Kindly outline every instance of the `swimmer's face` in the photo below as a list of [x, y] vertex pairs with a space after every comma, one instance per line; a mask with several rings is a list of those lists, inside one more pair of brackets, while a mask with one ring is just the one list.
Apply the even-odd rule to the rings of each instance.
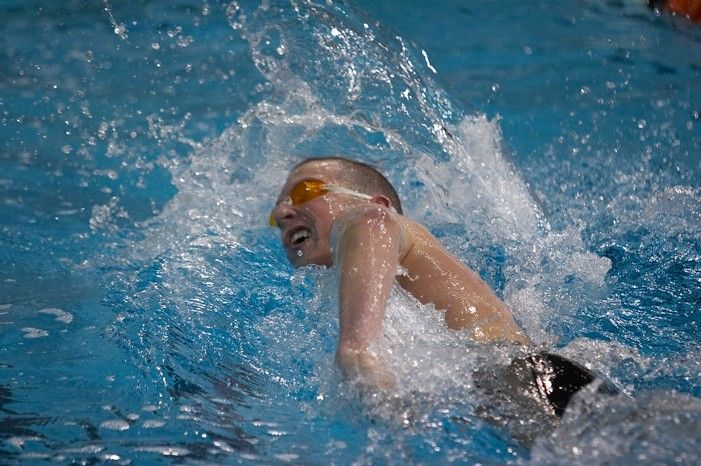
[[304, 180], [319, 180], [329, 184], [342, 185], [342, 165], [335, 161], [307, 162], [291, 172], [278, 197], [276, 205], [271, 212], [271, 216], [275, 221], [280, 229], [282, 242], [289, 260], [296, 267], [311, 264], [332, 266], [332, 255], [329, 242], [329, 233], [334, 221], [347, 205], [354, 201], [345, 196], [329, 192], [311, 199], [298, 205], [293, 205], [286, 201], [290, 195], [291, 190], [300, 182]]

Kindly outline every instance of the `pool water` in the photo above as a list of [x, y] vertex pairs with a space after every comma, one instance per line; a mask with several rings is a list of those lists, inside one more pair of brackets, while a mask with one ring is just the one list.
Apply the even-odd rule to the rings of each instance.
[[[642, 0], [534, 2], [446, 1], [441, 2], [264, 0], [260, 1], [45, 2], [7, 0], [0, 8], [0, 464], [300, 463], [321, 464], [694, 464], [701, 447], [701, 79], [701, 30], [685, 19], [650, 12]], [[391, 295], [380, 350], [398, 383], [390, 393], [368, 396], [341, 378], [333, 362], [338, 325], [333, 271], [317, 268], [292, 269], [266, 218], [289, 168], [306, 156], [342, 154], [377, 165], [396, 184], [407, 213], [423, 222], [450, 250], [482, 275], [513, 310], [515, 317], [536, 343], [581, 362], [618, 385], [623, 395], [608, 399], [581, 392], [559, 425], [533, 425], [529, 412], [509, 412], [496, 422], [478, 414], [492, 399], [474, 388], [473, 373], [511, 360], [514, 349], [475, 344], [462, 334], [446, 331], [439, 311], [420, 305], [396, 288]]]

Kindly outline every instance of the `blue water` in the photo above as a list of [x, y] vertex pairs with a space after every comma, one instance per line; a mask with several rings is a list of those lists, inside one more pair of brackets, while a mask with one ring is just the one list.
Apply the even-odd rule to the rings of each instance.
[[[489, 2], [299, 1], [40, 2], [7, 0], [0, 7], [0, 463], [129, 463], [494, 464], [694, 464], [701, 447], [700, 315], [701, 301], [701, 29], [682, 18], [655, 15], [640, 1]], [[337, 329], [333, 274], [321, 269], [292, 270], [266, 218], [287, 170], [304, 156], [342, 154], [377, 164], [397, 186], [408, 213], [425, 223], [449, 248], [490, 282], [534, 341], [587, 364], [619, 385], [625, 396], [606, 401], [584, 393], [554, 430], [546, 428], [524, 443], [517, 419], [494, 425], [475, 413], [487, 400], [471, 386], [471, 373], [511, 357], [505, 349], [483, 347], [444, 330], [440, 316], [395, 290], [387, 312], [385, 346], [388, 365], [400, 383], [393, 393], [368, 399], [342, 380], [332, 363]]]

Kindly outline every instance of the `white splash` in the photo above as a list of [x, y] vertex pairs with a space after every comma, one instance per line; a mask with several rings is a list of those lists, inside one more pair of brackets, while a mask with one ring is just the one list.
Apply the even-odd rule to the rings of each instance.
[[25, 327], [20, 330], [25, 333], [23, 337], [29, 339], [40, 338], [48, 336], [49, 332], [45, 330], [37, 328], [31, 327]]
[[99, 426], [106, 429], [122, 431], [130, 429], [130, 425], [127, 421], [121, 420], [110, 420], [108, 421], [103, 421]]
[[41, 314], [45, 314], [52, 315], [56, 316], [55, 321], [61, 322], [66, 324], [70, 324], [74, 318], [72, 314], [60, 308], [52, 307], [48, 308], [44, 308], [38, 311]]

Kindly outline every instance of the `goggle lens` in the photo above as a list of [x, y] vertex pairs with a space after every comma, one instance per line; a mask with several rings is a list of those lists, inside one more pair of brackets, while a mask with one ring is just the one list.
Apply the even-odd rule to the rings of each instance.
[[300, 205], [314, 198], [324, 194], [329, 191], [325, 187], [324, 181], [316, 180], [303, 180], [295, 185], [289, 195], [292, 205]]
[[[324, 182], [319, 180], [315, 180], [303, 180], [296, 184], [291, 190], [287, 200], [288, 203], [293, 206], [297, 206], [309, 201], [328, 192], [328, 190]], [[277, 227], [278, 225], [274, 217], [271, 214], [269, 221], [270, 226]]]

